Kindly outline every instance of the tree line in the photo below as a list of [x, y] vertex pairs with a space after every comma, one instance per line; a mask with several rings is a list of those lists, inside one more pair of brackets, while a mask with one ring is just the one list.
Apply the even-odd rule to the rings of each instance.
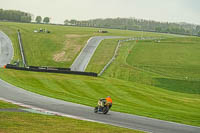
[[31, 22], [32, 18], [32, 14], [20, 11], [14, 10], [6, 10], [0, 9], [0, 20], [6, 21], [21, 22]]
[[[23, 22], [30, 23], [33, 19], [33, 15], [29, 13], [16, 10], [6, 10], [0, 9], [0, 21], [6, 21], [19, 22]], [[36, 23], [48, 23], [50, 22], [50, 18], [48, 17], [44, 17], [43, 21], [42, 22], [42, 18], [41, 16], [37, 16], [35, 20]]]
[[106, 28], [119, 29], [128, 30], [147, 31], [153, 32], [168, 33], [176, 34], [191, 35], [199, 35], [200, 37], [200, 26], [198, 25], [191, 24], [185, 23], [175, 23], [163, 22], [159, 22], [151, 20], [138, 19], [134, 18], [108, 18], [104, 19], [94, 19], [82, 21], [73, 19], [71, 20], [65, 20], [64, 23], [66, 25], [70, 25], [88, 27]]
[[[108, 18], [104, 19], [96, 19], [86, 20], [84, 21], [72, 19], [73, 20], [65, 20], [64, 23], [66, 25], [70, 25], [88, 27], [107, 28], [119, 29], [128, 30], [147, 31], [153, 32], [168, 33], [178, 34], [189, 35], [196, 35], [200, 36], [200, 25], [197, 25], [185, 23], [174, 23], [164, 22], [160, 22], [149, 20], [140, 19], [132, 18]], [[15, 10], [6, 10], [0, 9], [0, 21], [7, 21], [20, 22], [24, 22], [29, 23], [33, 21], [33, 15], [29, 13]], [[41, 16], [37, 16], [35, 19], [36, 24], [37, 23], [42, 23], [42, 22], [47, 24], [51, 21], [49, 17], [44, 17], [43, 20]]]
[[[41, 23], [42, 21], [42, 17], [41, 16], [37, 16], [35, 20], [37, 23]], [[48, 17], [44, 17], [43, 22], [44, 23], [49, 23], [50, 22], [50, 18]]]

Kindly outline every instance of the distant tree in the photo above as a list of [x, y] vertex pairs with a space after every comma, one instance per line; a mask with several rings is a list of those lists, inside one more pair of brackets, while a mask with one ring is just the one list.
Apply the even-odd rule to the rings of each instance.
[[200, 26], [198, 26], [200, 25], [196, 26], [196, 31], [199, 32], [200, 30]]
[[155, 30], [157, 32], [161, 32], [162, 28], [161, 30], [161, 27], [156, 27]]
[[200, 38], [200, 32], [199, 30], [198, 35]]
[[104, 19], [95, 19], [80, 21], [82, 20], [77, 20], [73, 19], [69, 21], [67, 19], [64, 23], [66, 24], [71, 23], [69, 24], [74, 25], [88, 27], [88, 26], [91, 27], [106, 28], [121, 29], [138, 30], [149, 31], [158, 32], [169, 33], [189, 35], [197, 35], [198, 31], [200, 30], [200, 26], [197, 26], [193, 24], [183, 23], [176, 23], [164, 22], [160, 22], [149, 20], [140, 19], [132, 18], [108, 18]]
[[42, 17], [41, 16], [37, 16], [35, 20], [37, 23], [41, 23], [42, 21]]
[[44, 23], [48, 24], [50, 22], [50, 18], [49, 17], [45, 17], [43, 20]]
[[20, 11], [12, 10], [6, 10], [0, 9], [0, 20], [12, 21], [17, 22], [31, 22], [32, 18], [32, 14]]
[[30, 19], [26, 16], [21, 16], [21, 22], [28, 22], [29, 20]]
[[64, 22], [64, 25], [68, 25], [69, 24], [69, 20], [66, 19]]
[[70, 22], [71, 24], [76, 25], [77, 24], [77, 20], [74, 19], [70, 20]]
[[3, 9], [0, 9], [0, 20], [2, 20], [4, 16], [3, 17], [4, 14]]

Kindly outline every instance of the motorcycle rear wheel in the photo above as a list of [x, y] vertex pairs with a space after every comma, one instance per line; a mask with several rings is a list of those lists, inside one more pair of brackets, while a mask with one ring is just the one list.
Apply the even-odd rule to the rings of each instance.
[[97, 113], [98, 111], [98, 107], [95, 107], [94, 109], [94, 113]]

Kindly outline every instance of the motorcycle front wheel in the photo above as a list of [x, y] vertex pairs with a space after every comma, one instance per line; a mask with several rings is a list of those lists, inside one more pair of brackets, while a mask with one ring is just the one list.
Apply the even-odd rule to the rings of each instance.
[[103, 109], [103, 114], [107, 114], [109, 110], [109, 107], [107, 106], [106, 105]]

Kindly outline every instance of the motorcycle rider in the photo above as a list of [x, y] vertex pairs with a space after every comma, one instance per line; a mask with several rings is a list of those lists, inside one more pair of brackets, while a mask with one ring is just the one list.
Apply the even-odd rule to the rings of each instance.
[[99, 105], [95, 107], [94, 112], [94, 113], [98, 113], [98, 111], [103, 113], [106, 114], [107, 114], [109, 110], [112, 106], [112, 100], [110, 96], [107, 96], [107, 98], [103, 98], [99, 99], [98, 104]]
[[112, 100], [110, 96], [107, 96], [107, 98], [101, 98], [98, 102], [98, 104], [102, 107], [103, 107], [107, 104], [105, 103], [109, 103], [109, 110], [112, 106]]
[[109, 110], [112, 106], [112, 100], [110, 96], [107, 96], [106, 101], [108, 103], [110, 103], [109, 108]]

